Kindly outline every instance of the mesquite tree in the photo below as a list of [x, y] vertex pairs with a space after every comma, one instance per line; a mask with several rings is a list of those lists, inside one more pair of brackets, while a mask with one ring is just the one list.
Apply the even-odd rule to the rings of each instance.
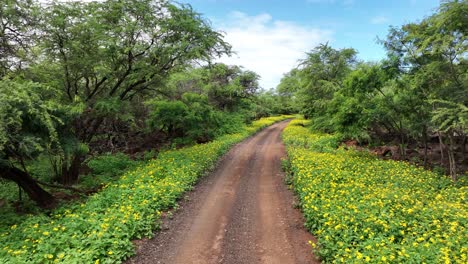
[[213, 30], [209, 24], [189, 6], [172, 4], [167, 1], [141, 0], [136, 1], [124, 0], [110, 0], [106, 1], [86, 3], [78, 2], [65, 3], [61, 2], [52, 2], [45, 7], [41, 32], [41, 46], [45, 55], [32, 71], [34, 77], [61, 90], [61, 102], [68, 104], [82, 104], [83, 112], [59, 131], [67, 138], [75, 138], [76, 140], [61, 159], [61, 183], [66, 184], [73, 184], [78, 178], [80, 166], [84, 159], [82, 144], [88, 144], [94, 139], [103, 123], [111, 116], [122, 113], [123, 102], [155, 97], [160, 91], [162, 81], [171, 73], [178, 70], [195, 61], [201, 60], [209, 61], [214, 57], [230, 52], [230, 46], [222, 40], [222, 34]]
[[[424, 114], [414, 116], [408, 120], [413, 124], [420, 124], [419, 129], [425, 143], [429, 128], [438, 133], [440, 140], [442, 155], [446, 144], [449, 161], [450, 173], [454, 180], [456, 176], [456, 171], [454, 153], [455, 143], [455, 137], [466, 138], [466, 122], [463, 126], [463, 121], [466, 116], [466, 110], [468, 89], [468, 70], [467, 57], [468, 45], [466, 37], [468, 29], [468, 3], [464, 1], [448, 1], [442, 3], [437, 13], [417, 23], [406, 24], [400, 28], [392, 29], [387, 39], [384, 43], [391, 56], [398, 58], [402, 72], [409, 81], [407, 88], [411, 89], [411, 94], [421, 101], [416, 110]], [[465, 141], [460, 146], [465, 149]], [[454, 111], [449, 109], [459, 109]]]

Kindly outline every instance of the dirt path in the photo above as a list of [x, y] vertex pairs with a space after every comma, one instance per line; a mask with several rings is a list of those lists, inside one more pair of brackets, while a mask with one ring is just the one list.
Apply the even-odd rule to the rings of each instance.
[[286, 121], [275, 124], [233, 148], [223, 159], [215, 171], [200, 182], [193, 191], [189, 193], [179, 209], [172, 218], [166, 220], [161, 231], [156, 234], [155, 238], [138, 242], [137, 255], [126, 263], [202, 264], [221, 263], [236, 264], [249, 263], [287, 264], [294, 263], [319, 263], [312, 255], [308, 241], [314, 239], [303, 227], [303, 219], [301, 213], [293, 207], [293, 195], [284, 183], [284, 175], [281, 169], [281, 158], [286, 155], [280, 136], [281, 132], [287, 124]]

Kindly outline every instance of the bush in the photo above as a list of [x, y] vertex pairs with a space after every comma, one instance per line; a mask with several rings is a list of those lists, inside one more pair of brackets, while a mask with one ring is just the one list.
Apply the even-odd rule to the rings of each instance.
[[142, 163], [142, 161], [133, 160], [128, 156], [123, 153], [116, 153], [114, 154], [109, 153], [91, 158], [87, 163], [88, 167], [93, 171], [88, 175], [81, 178], [79, 184], [84, 186], [88, 188], [92, 188], [115, 181], [119, 177], [127, 170], [133, 169]]
[[177, 142], [184, 144], [195, 142], [203, 143], [212, 140], [217, 136], [224, 133], [223, 125], [230, 121], [222, 119], [228, 115], [221, 111], [215, 109], [210, 105], [206, 96], [190, 93], [185, 93], [182, 97], [182, 101], [162, 101], [150, 102], [152, 109], [150, 113], [150, 117], [148, 123], [150, 129], [157, 129], [162, 131], [172, 138], [177, 138]]
[[221, 123], [218, 129], [217, 130], [217, 135], [220, 136], [226, 134], [232, 134], [241, 132], [245, 127], [244, 119], [245, 119], [242, 115], [235, 113], [222, 113], [221, 119]]
[[111, 154], [113, 153], [108, 153], [93, 158], [89, 160], [87, 164], [92, 171], [92, 175], [103, 175], [114, 176], [122, 174], [123, 171], [135, 165], [139, 162], [129, 159], [131, 158], [123, 153], [119, 153]]
[[187, 106], [183, 102], [179, 101], [156, 101], [154, 102], [150, 102], [149, 104], [151, 108], [149, 117], [147, 121], [148, 125], [151, 129], [155, 129], [160, 130], [172, 136], [183, 136], [186, 130], [186, 126], [185, 121], [189, 111]]

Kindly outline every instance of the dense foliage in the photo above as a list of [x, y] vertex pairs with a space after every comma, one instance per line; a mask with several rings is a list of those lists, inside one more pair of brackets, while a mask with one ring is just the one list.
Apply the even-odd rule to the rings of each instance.
[[311, 243], [325, 262], [356, 263], [466, 263], [468, 250], [466, 242], [468, 240], [466, 200], [467, 186], [455, 186], [451, 180], [426, 170], [412, 166], [405, 162], [385, 161], [368, 154], [352, 150], [336, 149], [337, 136], [310, 132], [310, 121], [293, 120], [284, 131], [283, 137], [287, 147], [294, 188], [300, 199], [301, 207], [306, 219], [306, 226], [318, 239], [318, 245]]
[[400, 146], [401, 155], [405, 158], [408, 146], [413, 144], [418, 152], [421, 147], [424, 153], [423, 164], [427, 165], [427, 158], [431, 143], [440, 143], [439, 150], [442, 162], [448, 161], [452, 179], [460, 172], [455, 165], [465, 163], [468, 126], [468, 72], [466, 31], [468, 27], [468, 3], [464, 1], [443, 1], [436, 13], [416, 23], [410, 23], [398, 28], [391, 28], [386, 39], [380, 41], [387, 50], [388, 57], [380, 62], [365, 62], [357, 60], [357, 51], [351, 48], [335, 49], [327, 44], [318, 46], [307, 54], [298, 67], [285, 76], [278, 87], [279, 92], [293, 95], [292, 99], [304, 116], [313, 120], [312, 126], [324, 132], [338, 132], [345, 137], [374, 144], [391, 143]]

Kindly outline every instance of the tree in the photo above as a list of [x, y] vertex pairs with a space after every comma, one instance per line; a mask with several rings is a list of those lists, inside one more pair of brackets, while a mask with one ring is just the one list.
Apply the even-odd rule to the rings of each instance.
[[[468, 108], [466, 105], [459, 103], [455, 103], [448, 101], [441, 101], [436, 102], [440, 105], [433, 113], [432, 122], [437, 125], [437, 129], [446, 133], [449, 139], [449, 144], [448, 155], [450, 168], [449, 169], [452, 180], [456, 181], [457, 177], [456, 160], [455, 161], [454, 148], [455, 144], [454, 139], [457, 134], [460, 136], [466, 136], [468, 132]], [[465, 148], [464, 141], [462, 147]]]
[[[159, 93], [163, 82], [170, 73], [182, 69], [196, 60], [210, 61], [215, 57], [230, 52], [230, 47], [222, 38], [222, 34], [214, 31], [206, 21], [188, 5], [177, 5], [164, 1], [142, 0], [135, 1], [123, 0], [107, 0], [109, 1], [87, 3], [77, 2], [52, 2], [44, 11], [41, 40], [46, 56], [31, 70], [33, 77], [62, 90], [62, 102], [69, 104], [84, 104], [84, 112], [71, 122], [63, 133], [74, 136], [80, 143], [88, 144], [93, 140], [109, 116], [99, 111], [99, 103], [103, 101], [116, 103], [114, 109], [116, 113], [122, 112], [120, 101], [134, 101], [140, 98], [151, 98]], [[71, 184], [77, 181], [80, 165], [84, 158], [78, 148], [68, 155], [71, 161], [64, 161], [61, 180], [63, 184]], [[73, 144], [78, 147], [83, 144]]]
[[299, 68], [300, 74], [301, 88], [297, 95], [301, 98], [301, 103], [302, 113], [307, 117], [316, 117], [316, 125], [326, 128], [330, 127], [329, 119], [326, 115], [329, 103], [333, 98], [335, 92], [342, 88], [344, 78], [350, 72], [357, 61], [356, 56], [357, 52], [353, 49], [344, 49], [338, 50], [334, 49], [327, 44], [322, 44], [317, 47], [307, 54], [307, 58], [301, 61]]
[[300, 110], [298, 106], [299, 102], [298, 103], [297, 91], [301, 88], [300, 73], [299, 69], [294, 69], [284, 75], [281, 80], [279, 84], [276, 88], [276, 92], [279, 97], [280, 103], [282, 108], [281, 113], [287, 114], [298, 113]]
[[4, 76], [14, 69], [21, 69], [26, 58], [26, 54], [29, 50], [34, 32], [34, 26], [36, 22], [37, 11], [38, 9], [32, 0], [4, 0], [0, 6], [0, 78]]
[[378, 134], [383, 129], [386, 133], [404, 136], [404, 131], [401, 125], [400, 105], [394, 100], [395, 96], [395, 86], [399, 83], [394, 81], [394, 71], [389, 61], [384, 61], [380, 63], [361, 63], [357, 65], [355, 69], [346, 76], [343, 82], [343, 87], [335, 93], [332, 102], [333, 108], [335, 112], [331, 111], [333, 128], [334, 130], [354, 139], [361, 140], [372, 140], [372, 134]]
[[[438, 12], [418, 23], [406, 24], [399, 29], [393, 28], [384, 44], [390, 56], [399, 60], [401, 71], [406, 75], [410, 85], [406, 87], [412, 90], [407, 92], [421, 101], [418, 111], [420, 115], [414, 115], [410, 123], [421, 124], [417, 127], [422, 130], [421, 134], [426, 142], [427, 132], [430, 126], [438, 132], [441, 145], [441, 152], [443, 155], [444, 138], [448, 138], [448, 152], [450, 167], [455, 168], [455, 162], [452, 157], [455, 142], [452, 129], [440, 131], [441, 123], [433, 122], [441, 119], [437, 117], [442, 112], [447, 113], [446, 105], [468, 105], [468, 100], [466, 96], [468, 92], [468, 65], [466, 59], [466, 53], [468, 46], [466, 39], [468, 24], [468, 3], [464, 1], [444, 1], [440, 6]], [[463, 111], [458, 112], [450, 112], [454, 115], [448, 120], [461, 120], [455, 115], [462, 115]], [[455, 178], [456, 169], [451, 169], [452, 178]], [[466, 138], [466, 131], [460, 134], [462, 138]], [[450, 127], [456, 127], [455, 123]]]
[[259, 78], [258, 74], [251, 71], [244, 71], [240, 66], [230, 66], [218, 63], [210, 66], [205, 78], [206, 88], [209, 99], [218, 109], [232, 111], [241, 105], [243, 100], [253, 97], [257, 92], [260, 87], [258, 82]]
[[32, 178], [26, 169], [25, 162], [26, 159], [31, 159], [44, 152], [48, 148], [52, 148], [58, 144], [58, 136], [54, 125], [60, 121], [53, 114], [55, 108], [53, 104], [44, 100], [43, 96], [45, 88], [37, 83], [21, 81], [1, 80], [0, 83], [0, 177], [13, 181], [19, 185], [28, 195], [35, 202], [42, 207], [50, 207], [54, 205], [55, 201], [54, 197], [38, 185], [36, 181]]

